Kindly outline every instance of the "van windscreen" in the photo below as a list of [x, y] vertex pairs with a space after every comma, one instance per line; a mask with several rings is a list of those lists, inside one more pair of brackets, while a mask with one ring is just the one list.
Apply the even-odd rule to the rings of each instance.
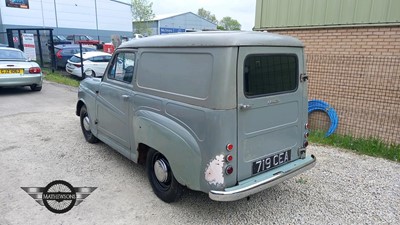
[[244, 92], [247, 97], [254, 97], [286, 92], [296, 91], [297, 86], [298, 61], [296, 55], [278, 54], [273, 54], [271, 55], [250, 55], [245, 59], [244, 76]]

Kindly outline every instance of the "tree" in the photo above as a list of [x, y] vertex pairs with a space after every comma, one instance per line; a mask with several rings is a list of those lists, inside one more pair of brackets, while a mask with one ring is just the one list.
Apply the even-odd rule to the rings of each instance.
[[151, 34], [151, 28], [150, 30], [148, 21], [152, 20], [155, 16], [153, 12], [152, 7], [153, 3], [151, 1], [150, 3], [146, 0], [132, 0], [132, 17], [134, 22], [135, 32], [135, 33], [152, 35]]
[[207, 20], [208, 20], [213, 23], [218, 24], [218, 20], [217, 20], [215, 15], [213, 14], [211, 14], [211, 12], [204, 9], [205, 8], [200, 8], [197, 13], [199, 16]]
[[225, 30], [240, 30], [241, 28], [241, 24], [236, 20], [230, 17], [225, 17], [219, 22], [219, 26], [221, 27]]

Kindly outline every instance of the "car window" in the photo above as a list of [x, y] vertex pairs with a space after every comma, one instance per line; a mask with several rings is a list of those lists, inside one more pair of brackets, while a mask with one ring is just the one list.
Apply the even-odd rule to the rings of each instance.
[[107, 76], [110, 79], [116, 80], [124, 82], [129, 83], [132, 81], [134, 71], [135, 53], [129, 52], [121, 52], [116, 55], [111, 66]]
[[109, 62], [111, 60], [112, 56], [104, 56], [103, 59], [104, 62]]
[[75, 63], [80, 63], [81, 62], [81, 58], [77, 56], [73, 56], [68, 60]]
[[72, 55], [76, 53], [75, 50], [76, 49], [64, 49], [63, 51], [62, 49], [62, 54], [65, 55]]
[[93, 57], [89, 58], [90, 61], [95, 62], [103, 62], [104, 61], [102, 56], [95, 56], [97, 57]]
[[85, 52], [96, 51], [96, 49], [92, 48], [83, 48], [84, 53]]
[[25, 61], [27, 59], [23, 52], [12, 50], [0, 50], [0, 60], [21, 60]]
[[251, 55], [246, 58], [245, 62], [244, 85], [245, 89], [244, 91], [247, 97], [265, 96], [271, 94], [295, 91], [297, 88], [297, 76], [298, 66], [297, 57], [294, 55], [275, 54], [273, 55]]
[[62, 41], [66, 41], [67, 39], [63, 36], [58, 35], [57, 38]]

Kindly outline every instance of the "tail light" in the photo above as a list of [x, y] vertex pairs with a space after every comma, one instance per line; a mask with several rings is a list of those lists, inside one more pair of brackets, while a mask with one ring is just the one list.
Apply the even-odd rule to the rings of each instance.
[[234, 146], [232, 145], [234, 144], [227, 144], [226, 146], [226, 150], [231, 151], [232, 151]]
[[233, 167], [231, 166], [227, 166], [225, 171], [227, 175], [229, 175], [233, 173]]
[[37, 74], [41, 73], [41, 68], [39, 67], [33, 67], [29, 68], [29, 73], [32, 74]]
[[78, 68], [82, 67], [81, 66], [80, 62], [79, 64], [75, 64], [75, 62], [73, 65]]
[[61, 54], [62, 50], [60, 50], [56, 53], [56, 57], [60, 59], [62, 59], [62, 55]]
[[305, 125], [305, 129], [309, 130], [310, 126], [309, 127], [309, 123], [306, 123]]
[[309, 136], [309, 132], [305, 132], [304, 134], [304, 138], [306, 138], [306, 140]]
[[304, 141], [303, 146], [305, 148], [309, 145], [308, 141]]
[[233, 160], [233, 156], [231, 155], [227, 155], [226, 157], [226, 161], [229, 162], [231, 162]]

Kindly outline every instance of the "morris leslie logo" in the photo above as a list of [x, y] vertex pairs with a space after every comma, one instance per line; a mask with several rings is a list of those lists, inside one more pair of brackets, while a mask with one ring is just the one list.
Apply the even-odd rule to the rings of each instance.
[[57, 180], [50, 183], [45, 187], [21, 187], [24, 191], [28, 193], [33, 199], [41, 205], [46, 207], [50, 211], [54, 213], [65, 213], [72, 209], [73, 206], [77, 206], [98, 187], [74, 187], [66, 181], [61, 180]]

